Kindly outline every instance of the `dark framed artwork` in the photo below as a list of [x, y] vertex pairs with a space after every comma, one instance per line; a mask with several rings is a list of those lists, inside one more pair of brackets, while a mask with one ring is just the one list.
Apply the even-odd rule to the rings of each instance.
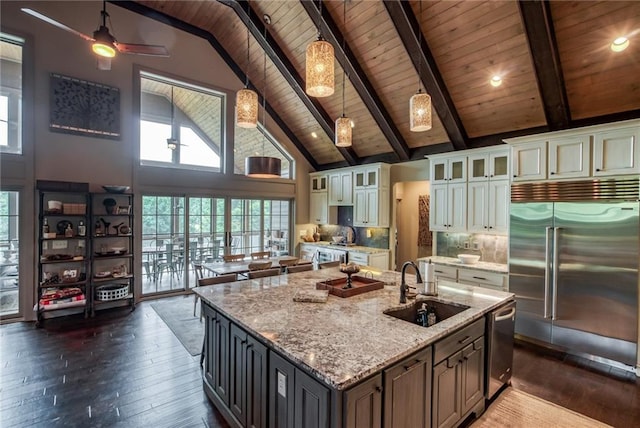
[[112, 139], [120, 139], [120, 92], [118, 88], [63, 75], [50, 73], [50, 122], [49, 129], [54, 132], [66, 133]]

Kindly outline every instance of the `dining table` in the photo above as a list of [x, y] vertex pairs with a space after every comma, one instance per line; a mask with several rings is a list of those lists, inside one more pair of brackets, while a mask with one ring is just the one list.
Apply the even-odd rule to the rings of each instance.
[[[293, 260], [298, 259], [298, 257], [292, 256], [276, 256], [264, 259], [254, 260], [249, 259], [238, 261], [205, 263], [202, 265], [204, 269], [214, 274], [215, 276], [227, 274], [243, 274], [250, 271], [249, 264], [259, 261], [271, 261], [271, 267], [275, 267], [280, 266], [281, 261]], [[310, 260], [299, 259], [297, 263], [298, 265], [303, 264], [308, 264], [312, 263]]]

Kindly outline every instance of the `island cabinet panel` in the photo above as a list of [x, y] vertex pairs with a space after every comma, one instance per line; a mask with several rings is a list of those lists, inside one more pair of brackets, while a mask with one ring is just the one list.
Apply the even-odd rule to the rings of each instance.
[[293, 399], [294, 395], [295, 367], [287, 361], [274, 352], [270, 352], [269, 359], [269, 428], [294, 428], [294, 403]]
[[484, 320], [481, 319], [453, 333], [448, 337], [438, 342], [434, 346], [432, 421], [432, 427], [443, 428], [455, 426], [474, 411], [478, 413], [484, 410]]
[[216, 318], [212, 334], [213, 350], [212, 360], [213, 366], [213, 388], [215, 393], [225, 405], [229, 406], [229, 372], [230, 365], [229, 361], [230, 355], [229, 351], [230, 329], [230, 321], [225, 317], [216, 312]]
[[297, 428], [329, 428], [330, 402], [330, 390], [300, 370], [296, 369], [295, 375], [294, 398], [294, 426]]
[[246, 426], [246, 377], [247, 373], [246, 366], [246, 352], [247, 334], [241, 329], [234, 324], [231, 324], [230, 337], [230, 375], [229, 398], [229, 406], [233, 414], [243, 426]]
[[345, 428], [380, 428], [382, 425], [382, 375], [377, 375], [372, 378], [348, 390], [344, 394]]
[[267, 427], [268, 379], [268, 357], [267, 348], [250, 335], [247, 335], [246, 356], [246, 395], [247, 399], [246, 412], [247, 417], [246, 426], [252, 428], [263, 428]]
[[206, 331], [204, 349], [205, 355], [203, 359], [203, 374], [204, 380], [210, 389], [213, 389], [215, 384], [214, 375], [215, 360], [214, 343], [213, 337], [215, 332], [216, 313], [210, 306], [203, 304], [201, 309], [202, 311], [205, 324], [205, 333]]
[[384, 428], [393, 428], [413, 427], [417, 428], [430, 427], [431, 419], [431, 404], [432, 348], [428, 347], [384, 371]]

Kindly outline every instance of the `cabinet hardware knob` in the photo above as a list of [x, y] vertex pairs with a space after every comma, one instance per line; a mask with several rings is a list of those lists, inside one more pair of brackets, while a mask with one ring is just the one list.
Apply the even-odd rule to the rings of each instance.
[[550, 172], [550, 175], [554, 175], [556, 173], [554, 172]]
[[513, 177], [516, 178], [518, 176], [514, 174]]
[[487, 279], [483, 277], [471, 276], [475, 279], [484, 280], [485, 280]]
[[487, 226], [484, 226], [484, 229], [487, 229]]
[[486, 178], [489, 176], [485, 175], [483, 176]]
[[489, 226], [489, 229], [493, 229], [493, 227], [491, 226]]
[[596, 172], [600, 172], [602, 170], [600, 168], [596, 168]]
[[381, 393], [383, 389], [382, 388], [382, 387], [376, 385], [374, 389], [375, 389], [376, 392]]

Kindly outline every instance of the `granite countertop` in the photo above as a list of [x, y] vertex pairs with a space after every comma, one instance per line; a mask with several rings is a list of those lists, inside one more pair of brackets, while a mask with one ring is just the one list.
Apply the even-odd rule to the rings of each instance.
[[459, 259], [453, 257], [435, 256], [429, 256], [431, 257], [418, 258], [417, 261], [424, 261], [426, 262], [430, 259], [434, 264], [438, 264], [458, 267], [468, 269], [474, 269], [504, 274], [508, 274], [508, 265], [506, 264], [487, 262], [480, 261], [474, 264], [464, 264], [459, 261]]
[[[439, 300], [465, 304], [470, 308], [427, 329], [383, 314], [383, 310], [410, 305], [414, 300], [409, 300], [407, 304], [399, 304], [399, 290], [400, 274], [392, 271], [374, 271], [374, 277], [386, 283], [385, 288], [348, 298], [341, 298], [329, 295], [326, 303], [293, 302], [293, 296], [300, 290], [313, 290], [317, 282], [345, 276], [337, 268], [333, 268], [195, 288], [195, 292], [206, 302], [267, 345], [284, 355], [333, 388], [342, 390], [446, 336], [453, 331], [481, 317], [489, 311], [514, 298], [513, 294], [475, 287], [443, 282], [439, 286]], [[415, 275], [409, 274], [405, 277], [410, 285], [415, 285]]]
[[350, 246], [344, 246], [331, 244], [329, 241], [319, 241], [317, 242], [302, 242], [301, 244], [332, 248], [333, 249], [338, 249], [348, 251], [352, 251], [369, 254], [372, 254], [384, 252], [389, 252], [389, 249], [361, 246], [356, 245]]

